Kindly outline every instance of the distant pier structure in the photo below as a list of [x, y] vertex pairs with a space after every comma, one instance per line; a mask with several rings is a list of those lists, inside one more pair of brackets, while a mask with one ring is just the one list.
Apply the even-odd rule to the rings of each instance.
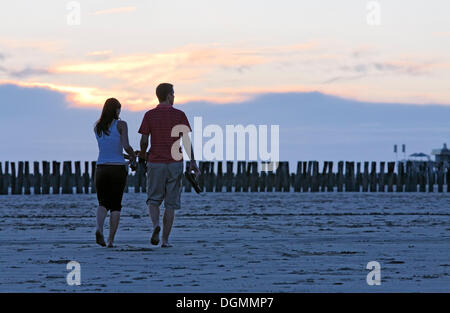
[[447, 145], [448, 144], [444, 143], [443, 148], [439, 149], [434, 149], [431, 154], [435, 156], [435, 162], [437, 163], [444, 162], [448, 162], [446, 163], [450, 164], [450, 151], [447, 147]]

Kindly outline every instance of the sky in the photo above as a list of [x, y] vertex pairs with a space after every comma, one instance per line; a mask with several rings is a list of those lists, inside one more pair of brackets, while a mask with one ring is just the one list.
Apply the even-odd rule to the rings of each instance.
[[[292, 160], [306, 158], [322, 160], [346, 158], [384, 160], [393, 157], [392, 144], [408, 143], [411, 152], [429, 152], [447, 140], [450, 128], [442, 119], [450, 106], [450, 2], [442, 0], [426, 1], [422, 0], [368, 1], [362, 0], [278, 1], [254, 0], [238, 1], [169, 0], [159, 1], [130, 0], [36, 1], [18, 0], [1, 5], [0, 13], [0, 95], [2, 144], [0, 150], [0, 160], [95, 159], [97, 147], [89, 132], [77, 132], [76, 127], [90, 129], [106, 99], [115, 96], [123, 105], [124, 115], [134, 118], [130, 131], [136, 147], [139, 116], [156, 105], [155, 87], [163, 81], [175, 84], [176, 106], [189, 112], [190, 120], [195, 116], [220, 123], [240, 122], [245, 125], [259, 123], [252, 113], [244, 115], [238, 110], [263, 105], [266, 109], [257, 115], [269, 125], [276, 121], [280, 126], [280, 158]], [[337, 106], [364, 126], [341, 119], [336, 124], [320, 117], [335, 111]], [[410, 123], [384, 121], [389, 113]], [[290, 118], [297, 113], [311, 115], [297, 121]], [[289, 102], [289, 111], [281, 110], [283, 100]], [[75, 129], [63, 130], [54, 128], [73, 124]], [[368, 117], [376, 108], [378, 120]], [[337, 142], [341, 142], [340, 148], [329, 148]], [[27, 145], [36, 147], [24, 154]], [[217, 119], [219, 112], [229, 120]], [[329, 143], [330, 134], [337, 139]], [[203, 109], [195, 111], [200, 103]], [[78, 145], [77, 153], [71, 150]]]

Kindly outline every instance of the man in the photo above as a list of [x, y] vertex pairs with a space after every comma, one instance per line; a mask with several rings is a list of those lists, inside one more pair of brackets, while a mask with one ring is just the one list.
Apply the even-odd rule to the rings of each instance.
[[[149, 208], [149, 214], [154, 228], [150, 243], [157, 246], [159, 242], [160, 225], [159, 220], [161, 203], [164, 199], [165, 209], [163, 219], [162, 247], [171, 247], [168, 241], [176, 210], [180, 209], [181, 186], [183, 171], [183, 161], [180, 143], [181, 135], [183, 139], [183, 145], [191, 161], [189, 170], [194, 172], [197, 177], [200, 173], [193, 154], [193, 150], [189, 140], [188, 133], [193, 132], [184, 111], [173, 108], [174, 98], [174, 92], [173, 85], [168, 83], [162, 83], [156, 89], [159, 105], [145, 114], [139, 131], [141, 135], [139, 159], [141, 163], [147, 161], [147, 204]], [[149, 135], [151, 141], [150, 150], [146, 158]]]

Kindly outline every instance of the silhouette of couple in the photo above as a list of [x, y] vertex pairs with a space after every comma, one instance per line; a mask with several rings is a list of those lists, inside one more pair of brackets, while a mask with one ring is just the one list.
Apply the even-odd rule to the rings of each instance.
[[[174, 219], [175, 211], [180, 209], [181, 185], [183, 170], [183, 159], [180, 143], [183, 138], [183, 145], [191, 161], [188, 170], [194, 172], [197, 177], [200, 173], [193, 154], [192, 146], [187, 135], [192, 131], [188, 119], [183, 111], [173, 108], [174, 100], [174, 93], [173, 84], [163, 83], [156, 88], [156, 94], [160, 103], [154, 108], [146, 112], [139, 130], [141, 135], [139, 156], [129, 144], [127, 123], [119, 118], [121, 110], [121, 103], [115, 98], [106, 99], [100, 118], [95, 124], [94, 131], [98, 143], [99, 153], [95, 176], [95, 182], [99, 204], [96, 216], [97, 225], [96, 234], [96, 243], [102, 246], [113, 247], [115, 235], [119, 224], [123, 193], [125, 188], [128, 172], [123, 150], [127, 151], [131, 168], [136, 168], [136, 158], [147, 169], [147, 198], [146, 202], [149, 209], [149, 215], [153, 225], [153, 231], [150, 241], [152, 245], [158, 245], [160, 241], [160, 205], [164, 201], [165, 210], [164, 210], [161, 247], [170, 247], [169, 238]], [[103, 227], [107, 214], [110, 210], [110, 231], [107, 245], [103, 235]], [[147, 153], [150, 136], [150, 149]]]

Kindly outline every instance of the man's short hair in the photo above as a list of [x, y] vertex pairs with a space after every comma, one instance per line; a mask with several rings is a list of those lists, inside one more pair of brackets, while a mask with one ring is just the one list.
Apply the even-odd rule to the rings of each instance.
[[169, 83], [162, 83], [158, 85], [156, 89], [156, 94], [158, 98], [159, 101], [162, 102], [166, 100], [168, 95], [171, 93], [173, 93], [173, 85]]

